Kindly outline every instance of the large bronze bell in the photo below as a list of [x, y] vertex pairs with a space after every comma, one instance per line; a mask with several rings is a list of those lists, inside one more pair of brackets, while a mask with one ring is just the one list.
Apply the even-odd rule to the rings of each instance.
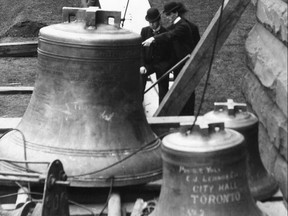
[[266, 170], [261, 160], [258, 144], [258, 121], [257, 117], [253, 114], [247, 111], [247, 105], [242, 103], [235, 103], [232, 99], [228, 99], [227, 102], [214, 104], [214, 111], [209, 112], [203, 116], [210, 122], [224, 122], [226, 128], [234, 129], [239, 132], [245, 137], [246, 143], [246, 147], [248, 152], [247, 156], [248, 164], [247, 170], [249, 187], [253, 197], [257, 200], [264, 200], [271, 197], [278, 189], [278, 185], [276, 181]]
[[[39, 35], [38, 57], [39, 71], [31, 101], [16, 131], [9, 132], [0, 142], [0, 157], [38, 162], [45, 161], [49, 162], [58, 159], [62, 162], [72, 186], [85, 187], [119, 186], [140, 184], [161, 178], [162, 170], [162, 163], [160, 151], [161, 142], [152, 131], [146, 119], [141, 101], [140, 78], [139, 72], [141, 44], [141, 36], [124, 29], [120, 28], [121, 16], [120, 12], [102, 10], [95, 8], [63, 8], [63, 16], [64, 22], [46, 27], [41, 29]], [[7, 170], [16, 172], [25, 171], [27, 167], [4, 162], [0, 162], [0, 170]], [[48, 165], [29, 163], [27, 168], [31, 171], [44, 173]], [[72, 17], [76, 17], [76, 20], [72, 22]]]
[[210, 124], [208, 129], [201, 129], [196, 127], [189, 133], [173, 133], [167, 136], [162, 140], [163, 180], [159, 200], [157, 205], [152, 216], [238, 216], [263, 216], [264, 214], [258, 209], [250, 192], [246, 172], [246, 152], [244, 144], [244, 137], [236, 131], [229, 129], [225, 129], [223, 123], [219, 124]]

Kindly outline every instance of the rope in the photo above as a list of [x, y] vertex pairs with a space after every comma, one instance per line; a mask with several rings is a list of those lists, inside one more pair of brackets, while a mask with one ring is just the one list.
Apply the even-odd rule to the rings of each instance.
[[196, 123], [197, 119], [200, 114], [200, 111], [202, 107], [202, 105], [204, 101], [205, 96], [208, 84], [208, 79], [209, 81], [212, 66], [214, 58], [215, 52], [216, 47], [219, 35], [220, 30], [220, 26], [222, 17], [225, 0], [222, 0], [222, 1], [219, 18], [215, 39], [212, 50], [212, 56], [209, 64], [209, 68], [208, 70], [206, 79], [203, 91], [200, 102], [195, 118], [193, 123], [191, 127], [187, 132], [190, 131], [192, 131]]
[[[26, 144], [26, 140], [24, 135], [22, 131], [16, 128], [12, 129], [5, 133], [0, 137], [0, 139], [9, 132], [14, 131], [15, 131], [19, 132], [21, 136], [23, 141], [24, 155], [24, 160], [27, 161], [27, 157]], [[29, 168], [28, 163], [25, 163], [26, 171], [27, 172], [29, 172], [30, 169]], [[29, 193], [31, 190], [31, 186], [29, 181], [28, 183], [28, 189]]]
[[92, 210], [87, 207], [76, 202], [71, 200], [68, 200], [68, 202], [79, 207], [84, 209], [91, 213], [91, 215], [96, 216]]
[[139, 152], [147, 147], [159, 139], [160, 139], [167, 135], [171, 133], [170, 131], [165, 133], [164, 133], [159, 136], [153, 140], [146, 144], [141, 147], [133, 152], [129, 155], [118, 161], [108, 166], [98, 170], [93, 171], [86, 173], [76, 175], [68, 176], [69, 178], [73, 178], [83, 176], [94, 174], [96, 174], [105, 170], [110, 169], [110, 168], [115, 166], [123, 162], [131, 157], [135, 155]]
[[190, 58], [190, 54], [189, 54], [183, 58], [171, 68], [166, 72], [152, 85], [146, 90], [145, 89], [144, 94], [146, 93], [156, 85], [160, 82], [167, 76], [176, 69], [183, 63]]
[[[42, 164], [46, 163], [48, 165], [51, 163], [49, 162], [45, 162], [41, 161], [37, 162], [28, 161], [27, 158], [27, 142], [25, 136], [21, 130], [15, 128], [7, 131], [0, 136], [0, 140], [6, 135], [11, 132], [14, 131], [15, 131], [19, 132], [22, 138], [23, 144], [24, 157], [24, 161], [18, 160], [20, 161], [5, 159], [7, 158], [0, 158], [0, 161], [2, 161], [6, 162], [11, 165], [18, 170], [22, 171], [26, 171], [28, 174], [29, 172], [36, 173], [40, 173], [37, 171], [33, 170], [29, 168], [28, 164], [31, 163]], [[17, 163], [23, 163], [25, 164], [25, 168], [24, 168], [21, 166], [14, 164]], [[29, 184], [28, 187], [30, 191], [30, 183], [27, 184]], [[1, 171], [0, 173], [1, 175]]]
[[129, 2], [131, 1], [127, 0], [127, 3], [125, 8], [124, 15], [122, 19], [122, 25], [121, 25], [123, 29], [124, 24], [127, 11], [129, 4]]
[[33, 192], [22, 192], [20, 193], [12, 193], [4, 195], [2, 195], [1, 194], [0, 199], [2, 199], [13, 196], [17, 196], [19, 194], [23, 194], [38, 195], [43, 195], [43, 193]]
[[[23, 144], [24, 150], [24, 160], [27, 161], [27, 157], [26, 146], [26, 140], [24, 135], [22, 131], [16, 128], [12, 129], [11, 129], [7, 131], [0, 136], [0, 138], [1, 140], [4, 136], [12, 131], [16, 131], [19, 132], [22, 138], [23, 142], [24, 146]], [[26, 163], [26, 168], [28, 169], [27, 165]]]
[[5, 158], [0, 158], [0, 161], [3, 161], [11, 163], [23, 163], [38, 164], [45, 164], [49, 165], [51, 163], [47, 161], [28, 161], [14, 160], [9, 159]]
[[113, 185], [114, 183], [114, 178], [112, 175], [111, 179], [111, 183], [110, 188], [107, 198], [107, 199], [105, 203], [103, 208], [99, 214], [99, 216], [101, 216], [108, 205], [110, 197], [111, 197]]
[[[170, 131], [159, 135], [159, 136], [148, 143], [142, 146], [141, 147], [130, 154], [122, 159], [108, 166], [101, 169], [89, 172], [76, 175], [68, 176], [69, 178], [73, 178], [78, 177], [85, 176], [93, 174], [96, 174], [105, 170], [107, 170], [125, 161], [152, 144], [153, 143], [167, 135], [171, 133]], [[12, 164], [19, 169], [21, 169], [21, 166], [16, 166], [13, 162], [25, 163], [26, 164], [29, 162], [25, 161], [16, 161], [5, 159], [2, 160], [5, 161], [11, 164]], [[25, 170], [27, 171], [29, 170], [30, 172], [39, 173], [39, 172], [29, 169], [29, 168]], [[6, 133], [2, 135], [9, 133], [7, 131]], [[3, 136], [1, 136], [0, 140], [3, 137]], [[39, 162], [42, 163], [46, 163], [44, 162]], [[1, 158], [0, 160], [1, 162]]]

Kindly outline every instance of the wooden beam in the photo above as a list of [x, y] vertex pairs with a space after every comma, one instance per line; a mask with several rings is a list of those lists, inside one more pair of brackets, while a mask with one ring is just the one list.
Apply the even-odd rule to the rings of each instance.
[[[195, 116], [161, 116], [159, 117], [147, 117], [147, 120], [150, 125], [157, 125], [174, 124], [189, 123], [193, 123], [194, 119], [195, 121]], [[202, 121], [203, 117], [204, 116], [199, 116], [197, 120], [198, 121]]]
[[114, 192], [113, 191], [109, 199], [108, 204], [108, 215], [106, 216], [121, 216], [122, 209], [121, 208], [121, 198], [120, 193]]
[[[147, 117], [148, 124], [149, 124], [154, 133], [158, 136], [160, 136], [164, 134], [164, 133], [171, 132], [171, 133], [177, 131], [180, 127], [182, 125], [192, 125], [195, 119], [195, 117], [193, 116], [161, 116], [157, 117]], [[204, 124], [203, 117], [204, 116], [199, 116], [197, 119], [197, 124]]]
[[34, 87], [20, 86], [9, 86], [5, 87], [3, 86], [1, 87], [0, 88], [0, 95], [4, 95], [17, 94], [32, 94], [34, 89]]
[[37, 53], [38, 41], [27, 41], [25, 42], [20, 42], [2, 43], [0, 45], [0, 57], [32, 57], [37, 56]]
[[[209, 63], [211, 59], [212, 51], [214, 43], [220, 16], [220, 9], [219, 9], [204, 33], [191, 55], [189, 59], [183, 67], [176, 79], [173, 85], [164, 98], [160, 104], [154, 115], [155, 116], [178, 116], [188, 99], [199, 83], [201, 79], [205, 74], [209, 67]], [[218, 38], [215, 51], [215, 55], [219, 51], [221, 47], [230, 34], [243, 13], [250, 2], [250, 0], [230, 0], [225, 3], [222, 15]]]
[[131, 216], [141, 216], [143, 212], [144, 207], [145, 209], [146, 204], [143, 199], [139, 198], [138, 198], [135, 203], [131, 213]]

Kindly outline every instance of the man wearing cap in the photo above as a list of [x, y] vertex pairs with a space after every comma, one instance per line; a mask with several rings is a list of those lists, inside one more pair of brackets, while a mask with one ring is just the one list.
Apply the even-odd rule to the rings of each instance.
[[[191, 54], [200, 39], [200, 35], [199, 32], [198, 27], [194, 24], [185, 19], [183, 16], [187, 11], [183, 4], [179, 2], [171, 2], [164, 5], [164, 9], [163, 13], [164, 13], [171, 24], [167, 29], [168, 31], [164, 33], [157, 35], [151, 37], [142, 42], [143, 47], [149, 46], [148, 47], [152, 45], [169, 41], [172, 43], [173, 49], [173, 60], [174, 58], [173, 64], [176, 64], [178, 62], [188, 54]], [[179, 115], [193, 115], [194, 113], [195, 95], [194, 91], [191, 96]], [[178, 70], [174, 71], [175, 78], [179, 73], [181, 69], [180, 67]]]
[[[171, 66], [171, 46], [170, 42], [163, 41], [156, 44], [151, 44], [151, 46], [142, 47], [142, 51], [140, 72], [142, 79], [142, 83], [143, 93], [145, 90], [146, 82], [149, 75], [155, 72], [158, 80]], [[142, 40], [144, 41], [149, 38], [167, 31], [161, 24], [161, 17], [158, 9], [154, 8], [147, 9], [147, 14], [144, 19], [149, 22], [149, 26], [142, 28], [141, 33]], [[159, 103], [161, 102], [168, 90], [169, 84], [169, 78], [168, 76], [162, 80], [158, 83], [159, 95]]]

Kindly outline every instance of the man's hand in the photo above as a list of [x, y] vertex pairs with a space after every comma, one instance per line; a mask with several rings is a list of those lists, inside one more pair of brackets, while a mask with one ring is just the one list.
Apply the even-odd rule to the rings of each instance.
[[154, 37], [151, 37], [147, 39], [143, 42], [142, 43], [143, 46], [150, 46], [153, 41], [154, 43], [155, 38], [154, 40]]
[[147, 73], [147, 69], [143, 66], [141, 66], [140, 69], [140, 74], [146, 74]]

